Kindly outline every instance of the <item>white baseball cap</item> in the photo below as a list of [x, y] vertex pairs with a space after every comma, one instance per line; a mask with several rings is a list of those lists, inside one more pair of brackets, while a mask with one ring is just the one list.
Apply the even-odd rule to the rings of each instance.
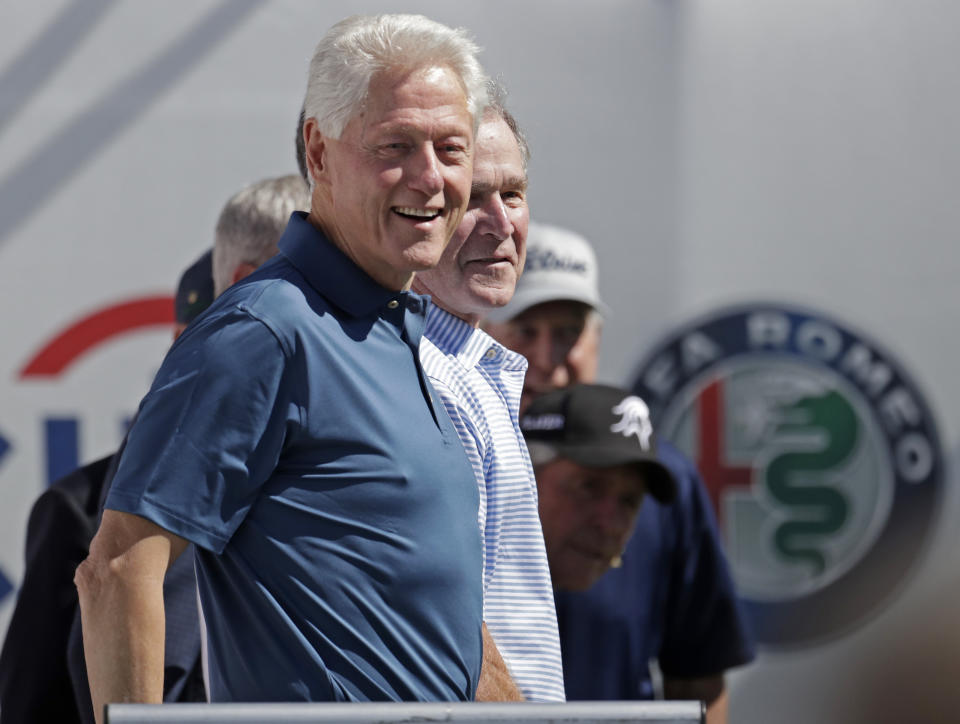
[[596, 256], [589, 242], [582, 236], [570, 230], [555, 226], [531, 221], [529, 227], [525, 268], [516, 286], [515, 292], [510, 302], [502, 307], [489, 310], [486, 318], [497, 323], [510, 320], [531, 307], [545, 302], [569, 300], [584, 303], [606, 316], [609, 311], [600, 298], [598, 288], [598, 277]]

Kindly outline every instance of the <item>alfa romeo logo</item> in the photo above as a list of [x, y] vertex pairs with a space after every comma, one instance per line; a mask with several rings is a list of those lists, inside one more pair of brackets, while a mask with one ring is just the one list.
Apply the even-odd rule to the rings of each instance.
[[824, 316], [795, 308], [759, 304], [722, 311], [685, 327], [660, 344], [641, 365], [632, 389], [649, 404], [660, 436], [673, 441], [694, 459], [707, 484], [739, 590], [760, 641], [772, 645], [809, 643], [832, 637], [869, 618], [896, 590], [920, 556], [933, 529], [943, 486], [943, 460], [934, 422], [920, 392], [893, 359], [875, 343]]

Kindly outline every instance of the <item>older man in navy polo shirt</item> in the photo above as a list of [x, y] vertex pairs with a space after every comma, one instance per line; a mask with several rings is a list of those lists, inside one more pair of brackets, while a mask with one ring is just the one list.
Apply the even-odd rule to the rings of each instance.
[[435, 266], [464, 213], [470, 192], [475, 127], [485, 102], [484, 78], [472, 43], [462, 33], [415, 15], [346, 19], [320, 42], [310, 67], [303, 137], [313, 190], [311, 215], [295, 214], [279, 244], [280, 254], [220, 297], [175, 343], [140, 409], [88, 558], [77, 571], [88, 667], [96, 712], [109, 701], [159, 701], [162, 690], [162, 611], [160, 589], [165, 569], [189, 542], [196, 543], [198, 583], [207, 632], [212, 700], [467, 700], [475, 696], [481, 661], [481, 551], [477, 527], [478, 493], [471, 467], [453, 426], [426, 379], [416, 354], [426, 315], [426, 300], [408, 291], [414, 272]]

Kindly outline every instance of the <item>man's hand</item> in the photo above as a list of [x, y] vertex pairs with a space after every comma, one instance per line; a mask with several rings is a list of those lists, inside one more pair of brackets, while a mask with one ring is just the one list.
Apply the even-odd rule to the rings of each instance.
[[90, 555], [77, 569], [74, 580], [78, 588], [85, 656], [90, 684], [94, 714], [98, 723], [102, 721], [104, 704], [111, 702], [161, 703], [163, 692], [165, 628], [162, 585], [167, 568], [187, 546], [187, 541], [136, 515], [106, 510], [99, 530], [91, 543]]
[[727, 724], [728, 718], [728, 699], [723, 674], [713, 676], [685, 679], [664, 677], [664, 695], [666, 699], [679, 700], [698, 700], [705, 701], [707, 706], [707, 713], [706, 720], [707, 724]]
[[489, 632], [485, 623], [482, 623], [483, 649], [482, 667], [476, 693], [475, 700], [479, 702], [510, 701], [524, 701], [524, 697], [515, 683]]

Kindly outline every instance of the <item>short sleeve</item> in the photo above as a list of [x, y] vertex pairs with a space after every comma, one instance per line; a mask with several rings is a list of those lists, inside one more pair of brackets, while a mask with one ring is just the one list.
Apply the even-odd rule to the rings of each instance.
[[288, 424], [297, 419], [287, 378], [287, 356], [276, 334], [262, 322], [238, 307], [202, 319], [176, 341], [163, 363], [131, 430], [105, 507], [139, 515], [201, 547], [220, 553], [243, 519], [276, 466], [288, 431]]

